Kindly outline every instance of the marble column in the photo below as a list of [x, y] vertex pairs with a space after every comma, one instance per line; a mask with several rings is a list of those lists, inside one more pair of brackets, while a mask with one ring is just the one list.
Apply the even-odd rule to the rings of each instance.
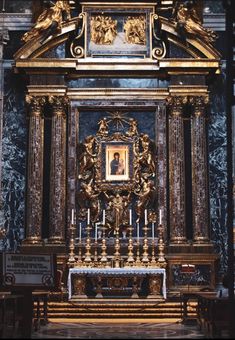
[[66, 195], [66, 114], [68, 102], [68, 97], [53, 96], [49, 96], [49, 102], [52, 108], [52, 119], [51, 142], [51, 155], [50, 178], [50, 216], [49, 239], [49, 243], [63, 243], [65, 240], [65, 217]]
[[170, 205], [169, 209], [170, 213], [170, 242], [175, 243], [184, 243], [186, 240], [185, 211], [185, 168], [184, 145], [184, 135], [183, 112], [183, 108], [187, 101], [187, 97], [181, 96], [173, 96], [168, 98], [169, 116], [169, 193]]
[[192, 185], [193, 229], [193, 241], [199, 243], [208, 242], [209, 237], [208, 233], [209, 221], [208, 216], [209, 212], [208, 203], [208, 178], [207, 155], [207, 137], [206, 126], [205, 109], [208, 102], [208, 97], [202, 96], [189, 97], [189, 102], [191, 103], [193, 111], [191, 126], [191, 137], [192, 159]]
[[30, 244], [40, 244], [41, 242], [42, 207], [43, 193], [43, 153], [44, 131], [43, 109], [46, 101], [45, 97], [41, 97], [26, 95], [26, 102], [29, 107], [29, 134], [28, 159], [27, 202], [27, 213], [26, 238], [23, 243]]

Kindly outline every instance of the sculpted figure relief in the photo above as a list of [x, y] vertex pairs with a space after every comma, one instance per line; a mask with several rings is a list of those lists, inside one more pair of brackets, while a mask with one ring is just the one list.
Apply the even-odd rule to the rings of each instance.
[[30, 31], [25, 33], [22, 38], [22, 40], [26, 42], [33, 39], [33, 38], [37, 38], [43, 31], [46, 31], [43, 41], [45, 41], [48, 37], [59, 29], [61, 29], [61, 26], [62, 22], [67, 20], [71, 18], [69, 1], [64, 0], [62, 1], [56, 1], [56, 3], [53, 3], [53, 6], [44, 10], [40, 16], [38, 17], [37, 21], [34, 26]]
[[117, 20], [114, 20], [110, 17], [105, 17], [101, 15], [95, 17], [91, 17], [90, 25], [91, 35], [91, 41], [95, 43], [100, 45], [105, 44], [109, 45], [112, 44], [117, 34]]
[[146, 20], [144, 16], [140, 16], [138, 17], [128, 17], [124, 25], [125, 37], [127, 43], [132, 44], [138, 44], [145, 45], [146, 43]]
[[188, 2], [189, 3], [184, 4], [177, 2], [173, 12], [173, 16], [177, 22], [177, 27], [181, 35], [191, 34], [195, 36], [198, 36], [208, 43], [212, 43], [217, 37], [217, 34], [210, 29], [205, 28], [203, 27], [201, 22], [192, 3]]

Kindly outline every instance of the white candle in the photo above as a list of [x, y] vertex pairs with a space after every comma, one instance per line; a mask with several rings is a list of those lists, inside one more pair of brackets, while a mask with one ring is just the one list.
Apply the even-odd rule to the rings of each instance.
[[79, 241], [81, 244], [81, 237], [82, 225], [80, 221], [79, 226]]
[[105, 210], [103, 210], [103, 225], [105, 225]]
[[162, 209], [160, 209], [159, 218], [159, 223], [161, 226], [162, 222]]
[[137, 241], [139, 241], [139, 222], [137, 222]]
[[74, 224], [74, 209], [72, 209], [71, 223]]
[[95, 242], [97, 242], [97, 237], [98, 227], [98, 223], [95, 223]]
[[88, 208], [87, 215], [87, 223], [89, 226], [90, 222], [90, 208]]
[[149, 224], [148, 223], [147, 218], [147, 209], [145, 209], [145, 225]]
[[129, 221], [130, 227], [132, 224], [132, 211], [133, 210], [129, 209]]
[[154, 242], [154, 222], [152, 222], [152, 239]]

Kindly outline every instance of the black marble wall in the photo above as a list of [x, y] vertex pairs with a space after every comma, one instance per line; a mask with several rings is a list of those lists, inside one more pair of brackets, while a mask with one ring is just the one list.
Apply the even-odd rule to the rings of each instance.
[[227, 249], [228, 245], [227, 240], [227, 231], [226, 227], [227, 213], [226, 214], [227, 206], [227, 153], [226, 149], [227, 145], [226, 130], [226, 118], [225, 85], [226, 79], [223, 71], [210, 88], [211, 93], [210, 98], [211, 98], [210, 107], [210, 116], [208, 124], [209, 164], [209, 185], [210, 207], [211, 237], [213, 241], [216, 251], [220, 256], [220, 270], [225, 273], [227, 266]]
[[24, 221], [25, 205], [25, 190], [26, 168], [26, 144], [27, 138], [26, 119], [24, 103], [24, 85], [21, 79], [14, 75], [10, 69], [5, 71], [4, 88], [4, 104], [3, 125], [2, 148], [2, 189], [1, 204], [0, 225], [6, 229], [7, 234], [5, 239], [1, 241], [0, 250], [9, 250], [16, 251], [21, 240], [24, 236], [24, 231], [25, 225]]

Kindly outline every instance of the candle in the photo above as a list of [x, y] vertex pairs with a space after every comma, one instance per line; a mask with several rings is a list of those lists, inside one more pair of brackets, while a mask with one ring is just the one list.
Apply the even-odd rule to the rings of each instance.
[[87, 223], [89, 226], [90, 222], [90, 208], [88, 208], [87, 215]]
[[105, 210], [103, 210], [103, 225], [105, 225]]
[[130, 227], [132, 224], [132, 211], [133, 210], [129, 209], [129, 221]]
[[152, 222], [152, 239], [154, 242], [154, 222]]
[[98, 227], [98, 223], [95, 223], [95, 242], [97, 242], [97, 235]]
[[79, 226], [79, 241], [81, 244], [81, 237], [82, 225], [80, 221]]
[[145, 209], [145, 225], [149, 224], [148, 223], [147, 218], [147, 209]]
[[137, 222], [137, 240], [139, 243], [139, 222]]
[[160, 209], [159, 218], [159, 223], [161, 226], [162, 222], [162, 209]]
[[71, 223], [74, 224], [74, 209], [72, 209], [72, 212]]

